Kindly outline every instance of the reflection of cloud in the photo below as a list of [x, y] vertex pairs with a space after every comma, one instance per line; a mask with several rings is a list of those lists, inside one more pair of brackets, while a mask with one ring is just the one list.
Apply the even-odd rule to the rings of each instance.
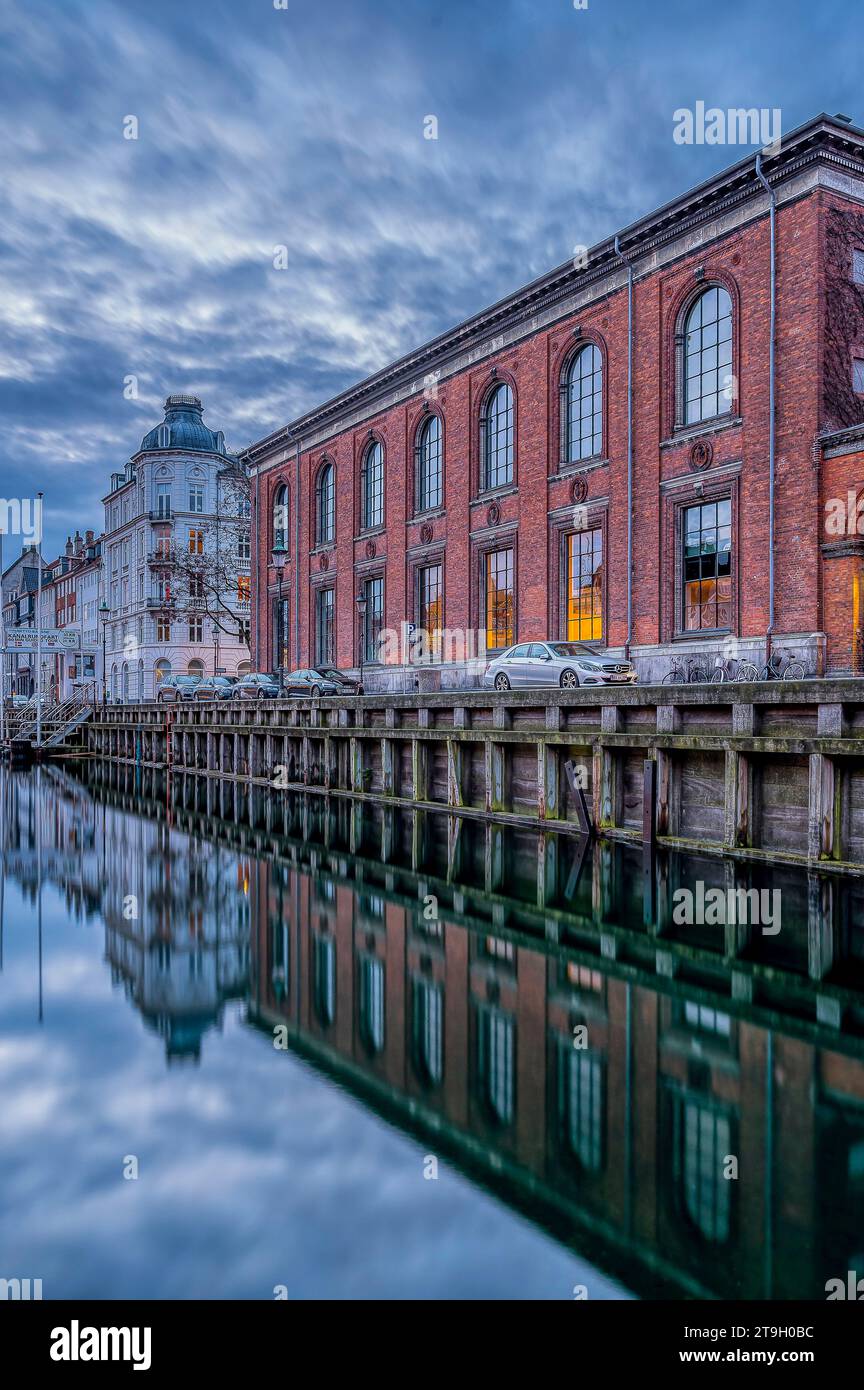
[[[4, 1265], [45, 1281], [45, 1297], [272, 1297], [273, 1285], [285, 1283], [294, 1298], [570, 1297], [573, 1284], [587, 1282], [594, 1296], [621, 1296], [613, 1286], [442, 1163], [438, 1182], [425, 1182], [419, 1145], [379, 1121], [357, 1101], [244, 1025], [240, 1007], [228, 1008], [223, 1033], [209, 1033], [201, 1070], [165, 1068], [163, 1040], [145, 1031], [133, 1005], [113, 986], [102, 953], [102, 930], [69, 924], [53, 886], [44, 890], [45, 978], [53, 980], [45, 1026], [19, 1019], [19, 993], [34, 982], [33, 935], [16, 930], [24, 910], [16, 885], [6, 880], [6, 966], [0, 977], [0, 1219]], [[138, 1181], [123, 1180], [123, 1159], [133, 1153], [140, 1163]]]
[[[176, 5], [163, 0], [132, 9], [101, 0], [69, 8], [37, 0], [4, 10], [0, 51], [0, 170], [5, 194], [0, 219], [0, 410], [4, 487], [27, 494], [35, 476], [48, 490], [48, 529], [96, 523], [108, 473], [134, 449], [168, 391], [194, 389], [204, 396], [210, 422], [239, 447], [475, 311], [694, 183], [726, 161], [726, 151], [673, 145], [670, 112], [697, 93], [722, 104], [777, 104], [764, 79], [759, 40], [786, 78], [786, 126], [823, 104], [808, 88], [817, 78], [782, 58], [815, 16], [801, 9], [797, 24], [778, 28], [734, 0], [755, 42], [742, 54], [733, 23], [719, 32], [711, 12], [670, 4], [644, 24], [644, 5], [620, 0], [612, 14], [509, 0], [415, 9], [395, 0], [332, 0], [325, 16], [314, 7]], [[841, 28], [819, 36], [842, 100], [854, 80]], [[439, 119], [439, 140], [422, 139], [423, 118], [433, 112]], [[140, 399], [123, 400], [125, 374], [139, 375]], [[139, 140], [122, 139], [122, 121], [130, 113], [139, 120]], [[288, 246], [288, 270], [272, 269], [273, 247]]]

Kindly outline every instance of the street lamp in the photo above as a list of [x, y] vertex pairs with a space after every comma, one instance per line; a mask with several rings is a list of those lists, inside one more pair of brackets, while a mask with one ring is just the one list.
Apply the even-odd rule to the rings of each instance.
[[278, 601], [277, 612], [278, 616], [277, 633], [279, 648], [280, 693], [281, 695], [284, 683], [284, 651], [285, 645], [282, 601], [283, 581], [283, 574], [288, 555], [287, 546], [280, 540], [274, 545], [272, 553], [272, 563], [276, 570], [278, 583]]
[[102, 624], [102, 699], [103, 709], [107, 704], [107, 681], [106, 658], [106, 642], [107, 620], [111, 610], [103, 598], [98, 611]]
[[360, 630], [359, 653], [359, 683], [361, 691], [363, 687], [364, 648], [366, 641], [366, 624], [367, 598], [362, 590], [358, 595], [356, 601], [359, 618]]

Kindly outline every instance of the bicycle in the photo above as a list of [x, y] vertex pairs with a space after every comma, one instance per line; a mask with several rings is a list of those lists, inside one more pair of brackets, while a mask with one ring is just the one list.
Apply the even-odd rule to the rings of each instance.
[[801, 680], [805, 678], [805, 670], [803, 664], [795, 658], [776, 649], [772, 651], [770, 657], [760, 672], [759, 679], [763, 681], [772, 680]]
[[711, 677], [712, 683], [731, 682], [750, 682], [759, 680], [758, 668], [751, 662], [732, 657], [725, 659], [718, 657], [715, 664], [715, 669]]
[[670, 670], [662, 679], [661, 684], [695, 683], [708, 681], [707, 667], [703, 664], [702, 658], [690, 657], [683, 658], [673, 657]]

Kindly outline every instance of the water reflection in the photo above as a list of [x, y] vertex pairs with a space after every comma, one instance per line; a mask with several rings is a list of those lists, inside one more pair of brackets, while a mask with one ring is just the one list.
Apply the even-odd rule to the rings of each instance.
[[[101, 922], [109, 977], [162, 1040], [167, 1061], [193, 1060], [204, 1074], [225, 1064], [212, 1046], [234, 1001], [243, 1000], [242, 1020], [229, 1045], [243, 1051], [248, 1096], [232, 1119], [251, 1128], [287, 1075], [303, 1078], [312, 1107], [360, 1102], [362, 1122], [395, 1126], [420, 1155], [433, 1155], [471, 1180], [449, 1258], [473, 1271], [461, 1295], [486, 1294], [499, 1276], [488, 1269], [492, 1246], [470, 1252], [470, 1225], [494, 1194], [512, 1214], [496, 1232], [495, 1260], [514, 1263], [512, 1295], [569, 1297], [572, 1283], [587, 1282], [592, 1296], [824, 1297], [824, 1282], [859, 1266], [864, 1198], [864, 1026], [858, 881], [753, 867], [745, 885], [782, 888], [784, 929], [775, 936], [740, 927], [676, 926], [671, 908], [676, 887], [696, 880], [726, 888], [742, 881], [725, 862], [669, 856], [647, 865], [634, 849], [486, 826], [482, 822], [311, 795], [302, 799], [205, 778], [173, 778], [97, 763], [79, 771], [4, 777], [3, 877], [35, 904], [42, 872], [74, 922]], [[431, 1254], [416, 1288], [409, 1272], [418, 1252], [395, 1231], [389, 1250], [391, 1291], [430, 1297]], [[351, 1162], [351, 1145], [307, 1156], [304, 1182], [335, 1189], [331, 1160]], [[297, 1274], [302, 1291], [334, 1292], [333, 1257], [319, 1256], [321, 1268]], [[398, 1160], [392, 1153], [353, 1200], [374, 1207]], [[433, 1238], [427, 1191], [414, 1189], [410, 1209], [427, 1208], [414, 1237], [428, 1254]], [[359, 1238], [339, 1254], [369, 1283], [368, 1252]], [[248, 1197], [266, 1226], [272, 1194], [264, 1183]], [[524, 1218], [553, 1238], [524, 1253]], [[165, 1278], [149, 1272], [150, 1285], [165, 1297]], [[12, 1002], [0, 991], [0, 1020]], [[288, 1050], [273, 1048], [274, 1029]]]

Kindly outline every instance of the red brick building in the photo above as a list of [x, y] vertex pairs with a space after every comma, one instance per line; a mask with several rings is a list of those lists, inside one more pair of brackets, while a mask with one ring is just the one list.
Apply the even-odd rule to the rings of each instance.
[[[396, 640], [410, 623], [442, 685], [473, 684], [485, 662], [462, 659], [484, 631], [488, 650], [550, 636], [589, 639], [635, 660], [642, 680], [664, 673], [674, 653], [733, 654], [764, 662], [768, 638], [821, 673], [861, 669], [861, 581], [864, 529], [857, 498], [864, 488], [864, 132], [824, 114], [784, 137], [779, 151], [762, 158], [762, 183], [753, 154], [678, 199], [250, 447], [245, 456], [253, 471], [254, 555], [253, 654], [257, 670], [325, 661], [363, 669], [368, 686], [414, 687], [410, 644]], [[772, 394], [771, 300], [776, 317]]]

